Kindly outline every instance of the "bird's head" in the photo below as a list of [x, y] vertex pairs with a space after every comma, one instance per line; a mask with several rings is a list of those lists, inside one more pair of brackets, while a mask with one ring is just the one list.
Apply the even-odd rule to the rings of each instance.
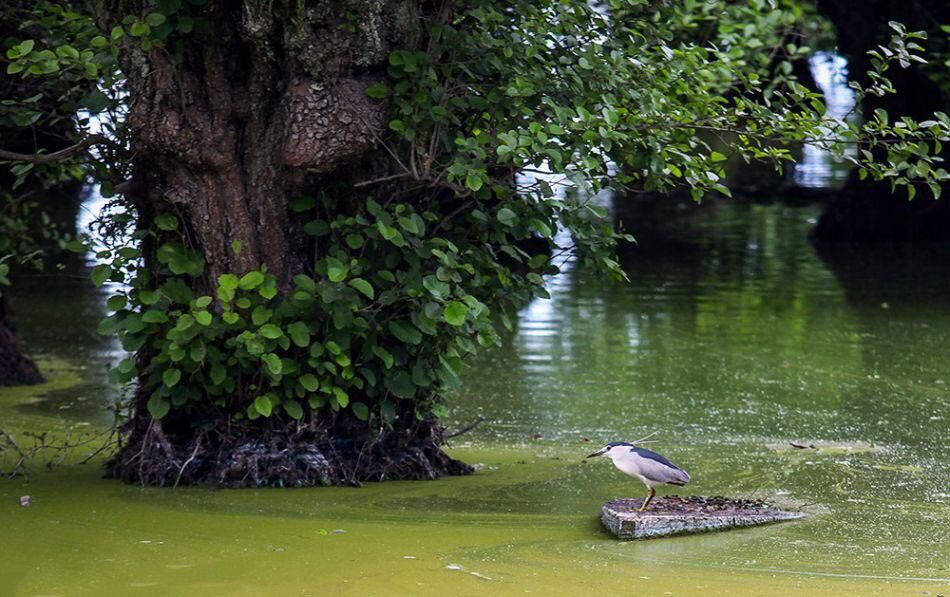
[[601, 456], [606, 456], [613, 459], [634, 446], [627, 442], [611, 442], [599, 450], [587, 456], [587, 458], [591, 458]]

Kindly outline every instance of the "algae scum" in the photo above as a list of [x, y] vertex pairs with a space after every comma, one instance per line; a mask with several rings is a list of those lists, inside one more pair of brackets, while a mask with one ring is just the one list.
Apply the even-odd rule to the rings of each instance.
[[[943, 249], [920, 253], [815, 251], [805, 236], [816, 209], [719, 203], [658, 214], [666, 229], [623, 256], [632, 284], [611, 286], [572, 267], [551, 281], [552, 299], [529, 304], [503, 348], [485, 354], [465, 376], [462, 393], [451, 401], [450, 432], [483, 417], [481, 425], [451, 441], [451, 453], [479, 467], [475, 475], [432, 482], [398, 482], [351, 488], [268, 490], [141, 489], [102, 479], [98, 461], [72, 465], [89, 451], [84, 448], [50, 471], [34, 464], [31, 479], [0, 480], [0, 595], [323, 595], [641, 594], [648, 595], [896, 595], [947, 594], [950, 589], [950, 424], [950, 253]], [[15, 295], [20, 327], [33, 352], [41, 354], [50, 382], [42, 387], [0, 390], [0, 426], [23, 440], [23, 430], [83, 433], [105, 428], [112, 418], [105, 405], [115, 396], [105, 380], [106, 365], [118, 355], [114, 344], [93, 334], [103, 298], [79, 277], [25, 280]], [[692, 474], [686, 493], [770, 499], [811, 514], [805, 521], [702, 536], [631, 542], [616, 542], [597, 521], [603, 502], [619, 497], [642, 497], [644, 488], [604, 463], [580, 462], [596, 443], [639, 438], [656, 430], [653, 447]], [[32, 506], [20, 507], [21, 495], [32, 495]], [[622, 214], [625, 221], [638, 222], [640, 214]]]

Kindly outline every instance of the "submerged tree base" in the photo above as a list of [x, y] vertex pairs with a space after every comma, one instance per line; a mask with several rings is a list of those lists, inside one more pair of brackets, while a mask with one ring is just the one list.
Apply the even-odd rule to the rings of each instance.
[[288, 426], [217, 424], [198, 431], [174, 432], [174, 426], [154, 419], [138, 422], [132, 421], [128, 440], [108, 464], [108, 475], [130, 483], [152, 486], [187, 485], [205, 485], [217, 487], [260, 487], [265, 486], [296, 487], [326, 485], [355, 485], [368, 481], [436, 479], [443, 476], [470, 474], [472, 467], [447, 455], [441, 448], [443, 429], [433, 417], [421, 420], [412, 419], [411, 424], [389, 428], [371, 429], [364, 423], [347, 418], [332, 417], [329, 421], [294, 422]]
[[3, 319], [3, 307], [0, 305], [0, 386], [31, 385], [42, 383], [44, 379], [35, 363], [20, 351], [16, 332], [12, 325]]
[[647, 511], [640, 512], [643, 499], [620, 498], [606, 503], [603, 507], [601, 520], [608, 529], [620, 539], [637, 539], [718, 531], [803, 518], [804, 513], [784, 511], [763, 502], [719, 497], [691, 496], [687, 497], [665, 496], [652, 501]]

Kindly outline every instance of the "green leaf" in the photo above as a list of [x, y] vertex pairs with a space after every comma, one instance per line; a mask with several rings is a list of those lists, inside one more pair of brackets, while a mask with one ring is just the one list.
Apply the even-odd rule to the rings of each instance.
[[336, 258], [328, 257], [326, 261], [327, 263], [327, 274], [329, 279], [333, 282], [340, 282], [344, 280], [349, 270], [349, 268]]
[[372, 285], [369, 282], [362, 278], [355, 278], [349, 281], [349, 285], [356, 289], [370, 299], [375, 299], [375, 292]]
[[418, 235], [420, 231], [415, 220], [405, 217], [399, 217], [398, 220], [399, 225], [406, 231], [414, 235]]
[[147, 404], [147, 408], [151, 416], [155, 419], [160, 420], [169, 412], [170, 408], [169, 402], [166, 398], [153, 395], [150, 398]]
[[186, 331], [194, 325], [195, 321], [194, 317], [188, 314], [183, 314], [178, 317], [176, 322], [175, 329], [179, 331]]
[[387, 86], [381, 82], [377, 82], [367, 87], [366, 91], [366, 95], [374, 99], [383, 99], [389, 95], [389, 90]]
[[175, 386], [179, 382], [181, 378], [181, 371], [176, 368], [170, 368], [165, 370], [162, 377], [164, 385], [170, 388]]
[[289, 206], [291, 210], [296, 213], [303, 213], [313, 209], [316, 205], [316, 201], [312, 196], [306, 195], [302, 195], [290, 201]]
[[[127, 298], [123, 295], [114, 295], [109, 298], [106, 303], [108, 308], [113, 311], [117, 311], [125, 307], [127, 303]], [[0, 274], [3, 274], [3, 270], [5, 266], [0, 264]]]
[[377, 228], [384, 239], [390, 241], [394, 239], [399, 232], [394, 228], [388, 225], [381, 221], [377, 222]]
[[261, 415], [268, 418], [272, 413], [273, 405], [270, 395], [264, 394], [256, 398], [253, 405], [255, 410]]
[[412, 325], [404, 322], [396, 321], [391, 321], [389, 324], [389, 329], [396, 338], [405, 343], [413, 345], [418, 345], [422, 340], [422, 333]]
[[508, 208], [501, 208], [496, 215], [497, 220], [506, 226], [511, 227], [515, 225], [518, 218], [515, 212]]
[[239, 285], [239, 280], [234, 274], [224, 274], [219, 277], [218, 282], [218, 298], [226, 303], [234, 300], [235, 292]]
[[459, 301], [453, 301], [447, 304], [443, 312], [443, 319], [449, 324], [457, 327], [463, 325], [470, 310], [467, 305]]
[[466, 177], [465, 181], [465, 185], [470, 191], [476, 192], [481, 189], [484, 183], [483, 178], [479, 174], [475, 173], [469, 173]]
[[166, 231], [172, 231], [177, 229], [178, 225], [178, 220], [171, 214], [164, 213], [157, 215], [153, 223], [160, 229]]
[[147, 15], [145, 19], [145, 22], [152, 27], [157, 27], [163, 24], [166, 20], [166, 15], [156, 12], [154, 12]]
[[349, 403], [349, 395], [341, 388], [337, 387], [333, 387], [333, 392], [340, 407], [346, 407]]
[[76, 49], [71, 46], [67, 45], [63, 45], [56, 48], [56, 54], [63, 58], [67, 58], [75, 60], [79, 58], [79, 53]]
[[238, 287], [244, 290], [251, 290], [261, 285], [265, 280], [264, 274], [258, 271], [250, 271], [239, 279]]
[[416, 391], [416, 386], [412, 379], [411, 375], [405, 371], [398, 371], [393, 375], [386, 378], [386, 386], [392, 393], [398, 397], [408, 399], [414, 398]]
[[287, 332], [291, 339], [295, 345], [302, 348], [307, 347], [310, 343], [310, 335], [311, 333], [309, 327], [306, 323], [298, 321], [292, 323], [287, 326]]
[[392, 354], [384, 348], [378, 345], [373, 345], [372, 350], [375, 355], [383, 361], [387, 369], [392, 367], [394, 363], [394, 358]]
[[269, 321], [272, 315], [272, 311], [263, 305], [259, 305], [251, 312], [251, 320], [254, 325], [258, 326], [262, 326]]
[[312, 374], [308, 373], [301, 376], [298, 380], [300, 383], [307, 391], [312, 393], [317, 391], [320, 385], [318, 379]]
[[167, 315], [164, 311], [154, 310], [149, 310], [142, 315], [141, 320], [146, 323], [150, 323], [159, 324], [167, 322], [169, 319]]
[[135, 37], [144, 37], [148, 35], [151, 31], [150, 26], [144, 22], [140, 21], [136, 21], [131, 25], [130, 30], [130, 34]]
[[271, 353], [266, 353], [261, 356], [261, 360], [265, 363], [267, 369], [272, 375], [276, 376], [281, 374], [283, 369], [281, 360], [278, 355]]
[[269, 339], [276, 339], [281, 337], [284, 335], [281, 329], [277, 326], [269, 323], [262, 326], [258, 329], [258, 333], [262, 336]]
[[193, 316], [198, 324], [203, 326], [207, 326], [211, 325], [212, 321], [212, 316], [210, 312], [203, 310], [194, 312]]
[[350, 248], [355, 250], [361, 248], [364, 244], [364, 240], [362, 235], [356, 234], [347, 234], [345, 238], [345, 242]]
[[365, 403], [359, 402], [355, 402], [350, 406], [354, 414], [359, 420], [363, 421], [367, 421], [369, 418], [369, 410]]
[[224, 382], [226, 378], [227, 372], [226, 368], [222, 365], [218, 363], [212, 366], [209, 375], [211, 380], [214, 385], [220, 385]]
[[395, 419], [395, 405], [393, 401], [388, 399], [383, 399], [380, 403], [380, 413], [384, 422], [391, 424]]
[[95, 267], [91, 272], [91, 277], [93, 282], [97, 288], [102, 286], [111, 276], [113, 272], [111, 265], [106, 264], [102, 264]]
[[282, 402], [282, 407], [287, 414], [292, 418], [296, 420], [299, 420], [303, 418], [303, 411], [302, 407], [298, 401], [294, 400], [289, 400], [283, 403]]

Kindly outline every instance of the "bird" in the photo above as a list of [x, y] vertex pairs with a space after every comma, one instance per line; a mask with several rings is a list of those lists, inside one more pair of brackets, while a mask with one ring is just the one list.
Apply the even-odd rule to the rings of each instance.
[[639, 510], [641, 512], [645, 511], [656, 493], [655, 487], [664, 484], [670, 484], [678, 486], [685, 486], [690, 480], [690, 475], [659, 454], [650, 450], [638, 447], [632, 443], [624, 442], [611, 442], [598, 451], [586, 456], [592, 458], [605, 455], [611, 459], [615, 467], [629, 476], [639, 478], [648, 487], [648, 494]]

